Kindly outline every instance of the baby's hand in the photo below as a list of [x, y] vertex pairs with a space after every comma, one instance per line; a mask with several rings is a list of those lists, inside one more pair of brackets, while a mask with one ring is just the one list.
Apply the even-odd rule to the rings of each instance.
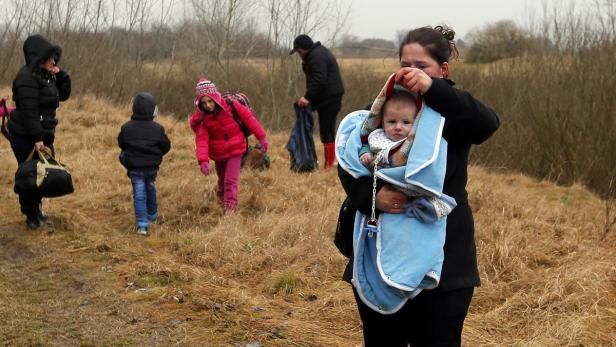
[[369, 153], [364, 153], [360, 158], [360, 160], [364, 166], [370, 166], [374, 160], [374, 156], [370, 153], [368, 152]]

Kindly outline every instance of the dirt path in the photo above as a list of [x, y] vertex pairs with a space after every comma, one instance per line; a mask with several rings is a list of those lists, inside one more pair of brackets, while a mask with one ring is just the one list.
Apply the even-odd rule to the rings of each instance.
[[124, 260], [108, 254], [109, 248], [103, 245], [92, 249], [80, 247], [79, 240], [69, 233], [49, 234], [39, 231], [30, 231], [20, 226], [0, 226], [0, 317], [11, 317], [0, 321], [0, 346], [117, 346], [140, 345], [171, 345], [174, 326], [161, 324], [146, 309], [151, 309], [151, 301], [135, 302], [126, 299], [127, 295], [139, 295], [134, 288], [123, 283], [121, 276], [113, 272], [113, 265]]

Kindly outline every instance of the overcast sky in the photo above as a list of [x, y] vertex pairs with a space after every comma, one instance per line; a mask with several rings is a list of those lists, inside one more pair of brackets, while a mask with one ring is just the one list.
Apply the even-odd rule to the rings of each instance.
[[[535, 16], [542, 12], [540, 6], [558, 4], [559, 7], [569, 2], [580, 5], [594, 0], [329, 0], [334, 2], [339, 1], [348, 6], [350, 11], [344, 32], [357, 36], [361, 39], [372, 38], [380, 38], [395, 41], [397, 32], [423, 26], [433, 26], [446, 23], [456, 31], [456, 38], [463, 38], [474, 28], [482, 27], [485, 23], [508, 19], [512, 20], [524, 27]], [[191, 2], [183, 0], [148, 0], [155, 14], [159, 13], [162, 4], [174, 14], [170, 17], [180, 21], [184, 5]], [[322, 33], [313, 33], [316, 39], [326, 41], [330, 38], [326, 28]], [[0, 16], [0, 23], [9, 22], [10, 16]], [[267, 23], [261, 22], [265, 27], [267, 31]], [[8, 7], [12, 7], [14, 2], [10, 2]], [[600, 0], [604, 1], [616, 1], [616, 0]], [[9, 0], [0, 0], [2, 3]]]
[[451, 25], [456, 32], [456, 37], [462, 38], [474, 27], [479, 27], [488, 22], [492, 22], [504, 19], [511, 19], [523, 25], [526, 21], [532, 4], [539, 5], [540, 1], [517, 0], [383, 0], [348, 0], [351, 5], [351, 13], [349, 20], [348, 33], [357, 36], [362, 39], [369, 38], [382, 38], [395, 41], [397, 31], [410, 29], [426, 25], [433, 26], [441, 24]]

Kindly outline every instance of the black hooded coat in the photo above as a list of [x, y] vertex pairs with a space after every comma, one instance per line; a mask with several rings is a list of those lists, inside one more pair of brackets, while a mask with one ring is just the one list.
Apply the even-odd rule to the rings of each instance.
[[40, 67], [41, 63], [53, 56], [58, 64], [62, 54], [62, 47], [52, 44], [39, 34], [28, 37], [24, 43], [23, 48], [26, 63], [19, 71], [12, 85], [13, 99], [16, 105], [16, 109], [8, 125], [9, 132], [30, 136], [35, 142], [42, 141], [49, 145], [53, 142], [57, 122], [56, 111], [60, 102], [68, 99], [71, 92], [71, 82], [69, 74], [62, 70], [54, 75]]
[[122, 149], [121, 160], [122, 164], [129, 170], [140, 169], [140, 170], [157, 169], [161, 163], [163, 155], [169, 152], [171, 145], [163, 127], [159, 124], [153, 121], [156, 105], [154, 97], [149, 93], [145, 92], [141, 92], [134, 97], [133, 104], [133, 113], [130, 120], [122, 126], [120, 134], [118, 136], [118, 145]]

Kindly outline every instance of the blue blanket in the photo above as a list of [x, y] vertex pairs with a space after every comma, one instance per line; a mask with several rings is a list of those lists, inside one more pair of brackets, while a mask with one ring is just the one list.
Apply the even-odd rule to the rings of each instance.
[[[377, 171], [377, 177], [415, 196], [407, 206], [404, 214], [381, 213], [375, 230], [367, 225], [369, 217], [358, 211], [355, 219], [354, 240], [354, 260], [353, 283], [362, 301], [374, 310], [384, 314], [396, 313], [409, 299], [419, 294], [422, 290], [435, 288], [438, 284], [444, 256], [443, 247], [445, 240], [446, 216], [456, 205], [454, 199], [442, 193], [446, 164], [447, 143], [442, 137], [444, 119], [439, 114], [425, 105], [420, 110], [415, 138], [405, 166], [382, 168]], [[346, 116], [340, 124], [336, 138], [336, 154], [338, 163], [343, 169], [356, 178], [363, 176], [371, 176], [372, 172], [361, 163], [358, 153], [361, 146], [360, 128], [369, 111], [356, 111]]]

